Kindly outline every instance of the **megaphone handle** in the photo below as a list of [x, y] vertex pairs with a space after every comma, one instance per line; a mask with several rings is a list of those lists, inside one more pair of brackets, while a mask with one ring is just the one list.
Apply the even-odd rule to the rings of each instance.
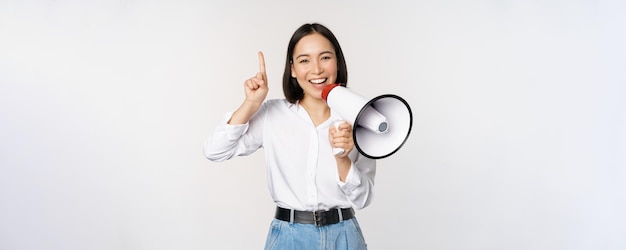
[[[343, 154], [346, 151], [342, 148], [333, 148], [333, 154], [336, 156]], [[337, 130], [339, 129], [339, 125], [345, 121], [339, 120], [338, 120], [334, 122], [335, 129]]]
[[333, 154], [336, 156], [340, 155], [344, 153], [344, 149], [342, 148], [333, 148]]

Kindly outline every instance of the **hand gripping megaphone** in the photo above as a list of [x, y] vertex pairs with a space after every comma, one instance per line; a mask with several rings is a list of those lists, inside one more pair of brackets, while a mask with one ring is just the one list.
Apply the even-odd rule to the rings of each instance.
[[407, 102], [399, 96], [390, 94], [381, 95], [369, 100], [357, 94], [352, 92], [339, 84], [332, 84], [325, 87], [322, 92], [322, 98], [326, 101], [327, 105], [343, 119], [353, 126], [353, 138], [355, 146], [360, 153], [368, 158], [377, 159], [385, 158], [397, 152], [407, 140], [412, 127], [412, 112]]

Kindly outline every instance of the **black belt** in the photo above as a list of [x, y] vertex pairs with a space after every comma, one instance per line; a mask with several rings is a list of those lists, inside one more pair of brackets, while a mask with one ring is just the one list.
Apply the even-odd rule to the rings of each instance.
[[[328, 211], [317, 211], [313, 212], [309, 211], [301, 211], [288, 209], [277, 207], [275, 218], [283, 221], [296, 223], [309, 224], [314, 224], [317, 226], [323, 226], [328, 225], [335, 224], [343, 220], [347, 220], [353, 218], [355, 214], [353, 208], [332, 209]], [[291, 214], [293, 210], [293, 218]], [[339, 212], [339, 211], [341, 211], [341, 217]]]

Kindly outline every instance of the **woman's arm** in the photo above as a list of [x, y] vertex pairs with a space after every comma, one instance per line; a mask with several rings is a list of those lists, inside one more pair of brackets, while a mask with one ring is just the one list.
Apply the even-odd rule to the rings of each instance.
[[332, 148], [341, 148], [345, 151], [342, 154], [334, 156], [337, 162], [338, 173], [340, 182], [340, 187], [355, 209], [361, 209], [370, 204], [374, 191], [374, 180], [376, 169], [376, 161], [363, 156], [357, 152], [352, 153], [354, 146], [352, 126], [345, 122], [336, 127], [332, 126], [328, 129]]
[[269, 90], [268, 88], [266, 71], [263, 53], [259, 51], [258, 53], [259, 59], [259, 65], [260, 71], [253, 77], [245, 81], [244, 87], [246, 98], [242, 104], [233, 114], [228, 123], [233, 125], [240, 124], [245, 124], [258, 110], [265, 99]]
[[255, 132], [251, 132], [245, 135], [249, 128], [251, 119], [259, 112], [266, 97], [268, 92], [268, 87], [263, 52], [258, 52], [260, 71], [253, 77], [245, 81], [244, 85], [244, 89], [246, 97], [240, 107], [234, 113], [229, 113], [221, 123], [217, 127], [212, 135], [206, 141], [204, 147], [204, 153], [206, 158], [213, 161], [223, 161], [232, 158], [233, 156], [250, 154], [258, 149], [261, 145], [260, 136]]
[[339, 182], [339, 186], [355, 209], [361, 209], [369, 205], [374, 195], [374, 183], [376, 171], [376, 160], [368, 158], [355, 152], [356, 157], [354, 163], [353, 162], [344, 181]]

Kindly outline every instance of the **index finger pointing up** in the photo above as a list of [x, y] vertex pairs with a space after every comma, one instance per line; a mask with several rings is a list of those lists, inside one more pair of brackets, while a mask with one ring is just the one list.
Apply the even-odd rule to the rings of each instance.
[[264, 75], [266, 74], [265, 63], [263, 54], [260, 50], [258, 53], [259, 60], [259, 64], [260, 72]]

